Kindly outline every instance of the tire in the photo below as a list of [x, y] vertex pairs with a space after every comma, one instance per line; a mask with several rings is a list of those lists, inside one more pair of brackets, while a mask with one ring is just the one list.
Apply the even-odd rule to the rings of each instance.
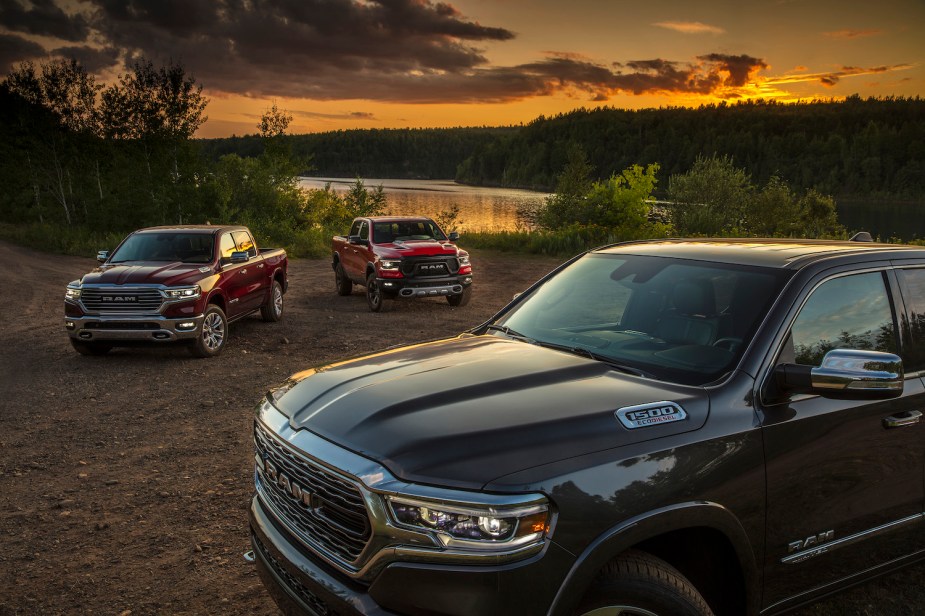
[[353, 283], [346, 274], [340, 262], [338, 262], [335, 267], [335, 284], [338, 295], [343, 296], [351, 295], [353, 288]]
[[107, 354], [113, 347], [109, 344], [97, 342], [91, 342], [83, 341], [71, 338], [70, 341], [74, 349], [80, 354], [86, 356], [102, 356]]
[[459, 307], [467, 305], [471, 299], [472, 289], [471, 285], [463, 288], [462, 294], [450, 295], [446, 298], [450, 306]]
[[583, 599], [576, 613], [586, 616], [713, 616], [713, 612], [700, 594], [680, 572], [666, 562], [642, 551], [629, 550], [608, 564], [599, 572], [596, 580]]
[[261, 307], [261, 315], [263, 320], [267, 322], [277, 322], [282, 319], [284, 306], [282, 287], [279, 282], [274, 280], [271, 286], [270, 293], [266, 304]]
[[203, 358], [214, 357], [221, 353], [226, 345], [228, 337], [228, 323], [224, 312], [217, 305], [211, 304], [206, 309], [199, 334], [195, 339], [190, 349], [191, 354], [196, 357]]
[[372, 312], [384, 312], [389, 310], [391, 300], [383, 293], [376, 277], [375, 273], [370, 273], [366, 280], [366, 296], [369, 307]]

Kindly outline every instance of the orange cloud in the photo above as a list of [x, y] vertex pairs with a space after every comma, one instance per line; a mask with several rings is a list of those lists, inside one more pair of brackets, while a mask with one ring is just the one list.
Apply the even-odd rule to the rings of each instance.
[[836, 31], [824, 32], [824, 35], [830, 38], [851, 40], [851, 39], [875, 36], [883, 33], [883, 31], [879, 29], [844, 29]]
[[653, 23], [654, 26], [676, 31], [686, 34], [722, 34], [727, 32], [722, 28], [698, 22], [665, 21], [667, 22], [661, 22]]

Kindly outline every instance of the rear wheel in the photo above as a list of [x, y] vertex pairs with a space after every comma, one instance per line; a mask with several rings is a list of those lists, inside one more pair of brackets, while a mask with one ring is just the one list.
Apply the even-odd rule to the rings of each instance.
[[713, 616], [713, 612], [698, 591], [679, 571], [666, 562], [647, 553], [636, 550], [629, 550], [611, 562], [600, 571], [595, 582], [583, 599], [576, 613], [585, 616]]
[[71, 338], [70, 341], [73, 347], [79, 354], [87, 356], [101, 356], [106, 354], [113, 348], [112, 345], [104, 343], [83, 341]]
[[213, 304], [208, 306], [205, 312], [200, 332], [189, 349], [193, 356], [202, 358], [213, 357], [221, 353], [226, 344], [228, 331], [227, 320], [223, 311], [217, 306]]
[[338, 295], [343, 296], [351, 295], [352, 291], [353, 283], [346, 274], [340, 262], [338, 262], [335, 267], [335, 284]]
[[462, 294], [450, 295], [446, 298], [450, 306], [464, 306], [468, 304], [471, 297], [472, 289], [471, 285], [463, 288]]
[[383, 312], [388, 310], [390, 301], [383, 292], [375, 274], [376, 273], [370, 273], [366, 281], [366, 292], [367, 300], [370, 310], [374, 312]]
[[271, 322], [277, 322], [281, 320], [283, 313], [284, 304], [282, 287], [279, 282], [274, 280], [271, 287], [270, 294], [266, 304], [261, 307], [261, 315], [264, 321]]

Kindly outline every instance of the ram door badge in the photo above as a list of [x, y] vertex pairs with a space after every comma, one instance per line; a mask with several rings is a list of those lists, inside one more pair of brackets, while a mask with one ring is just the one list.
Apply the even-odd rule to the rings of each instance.
[[667, 401], [662, 401], [620, 408], [615, 413], [618, 420], [628, 429], [642, 428], [679, 421], [686, 420], [688, 415], [684, 409], [676, 403]]

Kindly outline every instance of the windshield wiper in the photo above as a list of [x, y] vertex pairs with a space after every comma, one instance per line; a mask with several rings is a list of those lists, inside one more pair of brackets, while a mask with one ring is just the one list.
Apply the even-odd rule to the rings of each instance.
[[535, 340], [508, 327], [501, 325], [490, 324], [486, 328], [486, 330], [490, 330], [499, 331], [511, 338], [531, 343], [537, 342]]
[[625, 373], [648, 378], [656, 378], [652, 374], [635, 367], [620, 363], [608, 356], [594, 352], [584, 347], [572, 346], [537, 340], [532, 341], [539, 346], [559, 350], [586, 357], [607, 364], [617, 370]]

